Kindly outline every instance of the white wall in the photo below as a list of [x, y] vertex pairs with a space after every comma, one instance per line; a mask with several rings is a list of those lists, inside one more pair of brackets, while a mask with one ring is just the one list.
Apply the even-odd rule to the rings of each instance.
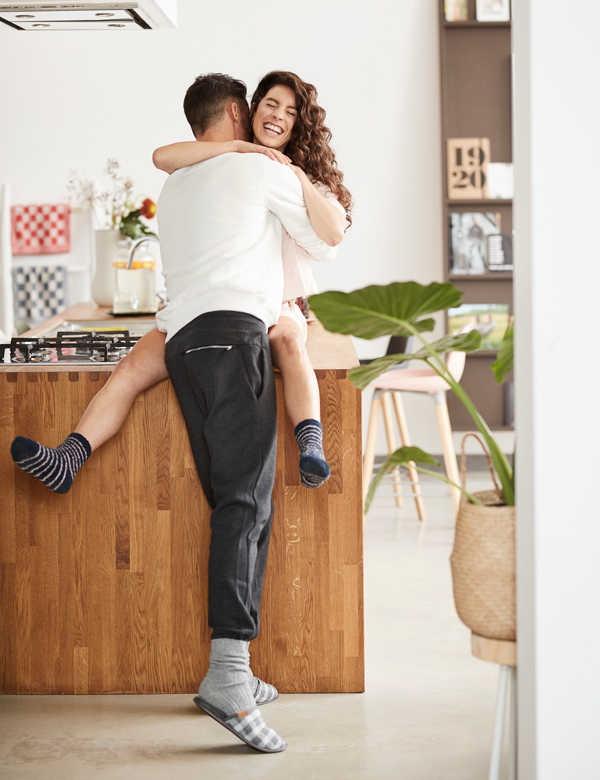
[[[600, 518], [597, 487], [600, 470], [600, 417], [597, 399], [600, 369], [594, 338], [597, 326], [600, 261], [596, 229], [600, 207], [600, 106], [600, 49], [596, 43], [600, 20], [600, 5], [594, 0], [567, 5], [560, 0], [519, 0], [515, 5], [514, 39], [516, 96], [515, 113], [515, 208], [516, 248], [515, 304], [516, 322], [516, 412], [519, 435], [517, 463], [517, 574], [520, 749], [519, 777], [525, 780], [595, 780], [600, 774], [597, 745], [600, 722], [600, 667], [598, 663], [600, 598]], [[569, 153], [577, 148], [576, 160]]]
[[[98, 178], [108, 156], [116, 156], [140, 193], [157, 199], [165, 176], [151, 165], [151, 152], [159, 145], [192, 137], [181, 108], [185, 91], [198, 73], [220, 70], [245, 79], [251, 91], [262, 74], [274, 68], [290, 69], [316, 85], [334, 135], [333, 145], [356, 203], [353, 226], [333, 265], [316, 269], [320, 288], [349, 290], [369, 284], [413, 279], [426, 283], [442, 277], [441, 188], [437, 0], [305, 0], [300, 4], [233, 1], [221, 5], [179, 0], [178, 29], [133, 33], [77, 32], [21, 33], [0, 25], [0, 92], [3, 120], [0, 124], [0, 181], [9, 180], [14, 202], [44, 202], [63, 200], [68, 171], [74, 167], [91, 178]], [[409, 418], [415, 443], [440, 453], [434, 417], [427, 399], [408, 399]], [[371, 342], [357, 345], [361, 356], [379, 355], [386, 345]]]

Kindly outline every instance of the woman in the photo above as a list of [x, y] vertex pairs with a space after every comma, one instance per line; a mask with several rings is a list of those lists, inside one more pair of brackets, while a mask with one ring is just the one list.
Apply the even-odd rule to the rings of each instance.
[[[283, 164], [290, 164], [301, 184], [310, 220], [316, 235], [332, 247], [342, 240], [345, 227], [350, 223], [351, 200], [329, 144], [331, 133], [323, 123], [325, 111], [316, 103], [316, 89], [289, 72], [272, 72], [262, 79], [253, 95], [250, 119], [255, 143], [187, 142], [160, 148], [153, 155], [155, 165], [169, 173], [224, 153], [263, 153]], [[138, 393], [169, 377], [164, 361], [165, 334], [155, 329], [141, 338], [130, 354], [118, 363], [109, 381], [91, 402], [74, 432], [58, 448], [47, 448], [29, 439], [17, 436], [10, 449], [16, 464], [59, 494], [70, 490], [74, 476], [92, 452], [116, 433], [125, 420]], [[282, 248], [284, 263], [284, 301], [279, 321], [269, 331], [273, 363], [282, 373], [285, 407], [295, 429], [300, 451], [301, 482], [307, 487], [319, 487], [329, 477], [330, 471], [323, 452], [318, 384], [306, 351], [306, 321], [294, 301], [298, 297], [316, 292], [306, 253], [285, 233]]]

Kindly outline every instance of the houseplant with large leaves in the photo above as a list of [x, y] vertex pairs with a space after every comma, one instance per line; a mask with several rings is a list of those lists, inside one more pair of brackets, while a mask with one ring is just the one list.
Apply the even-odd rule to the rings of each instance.
[[[442, 355], [452, 350], [474, 352], [480, 347], [481, 337], [477, 331], [445, 336], [430, 343], [423, 334], [434, 329], [434, 320], [427, 315], [461, 304], [462, 295], [453, 285], [436, 283], [425, 286], [413, 282], [371, 286], [350, 293], [330, 292], [310, 297], [310, 305], [322, 324], [330, 331], [371, 339], [385, 335], [413, 336], [421, 346], [412, 354], [388, 355], [351, 370], [349, 376], [354, 385], [362, 389], [387, 370], [408, 360], [421, 360], [443, 378], [468, 411], [487, 445], [496, 471], [501, 481], [501, 490], [479, 492], [473, 495], [458, 485], [467, 499], [461, 501], [457, 517], [455, 539], [451, 560], [455, 603], [459, 617], [475, 634], [503, 640], [514, 640], [516, 635], [515, 580], [515, 543], [514, 478], [512, 469], [481, 415], [464, 389], [448, 371]], [[387, 458], [370, 487], [366, 509], [382, 477], [398, 466], [413, 463], [418, 470], [439, 476], [417, 464], [435, 464], [433, 457], [415, 447], [402, 447]], [[510, 327], [493, 368], [497, 381], [501, 381], [512, 366], [512, 331]]]
[[[412, 354], [387, 355], [350, 371], [349, 378], [357, 388], [363, 389], [384, 372], [406, 361], [421, 360], [445, 380], [469, 413], [487, 445], [496, 471], [501, 482], [504, 504], [514, 506], [514, 474], [509, 462], [494, 438], [487, 424], [464, 389], [448, 371], [443, 355], [451, 351], [473, 352], [480, 348], [481, 336], [477, 331], [445, 336], [430, 343], [422, 334], [433, 331], [436, 321], [429, 315], [461, 304], [462, 294], [452, 284], [435, 282], [425, 286], [415, 282], [398, 282], [383, 286], [373, 285], [348, 293], [333, 291], [311, 296], [310, 306], [325, 328], [333, 332], [371, 339], [386, 335], [414, 336], [420, 347]], [[437, 463], [432, 457], [418, 448], [401, 448], [387, 458], [371, 487], [368, 498], [369, 502], [382, 476], [400, 465], [405, 465], [410, 462], [432, 464]], [[509, 358], [507, 349], [501, 365], [496, 372], [497, 378], [505, 373]], [[476, 498], [468, 494], [470, 500], [477, 504]]]

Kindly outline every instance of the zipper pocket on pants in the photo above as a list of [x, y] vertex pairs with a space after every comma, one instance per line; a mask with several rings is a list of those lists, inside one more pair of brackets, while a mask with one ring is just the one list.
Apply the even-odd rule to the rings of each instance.
[[203, 346], [186, 350], [184, 354], [188, 354], [197, 351], [208, 349], [223, 349], [227, 351], [232, 349], [232, 345], [206, 345], [208, 346]]

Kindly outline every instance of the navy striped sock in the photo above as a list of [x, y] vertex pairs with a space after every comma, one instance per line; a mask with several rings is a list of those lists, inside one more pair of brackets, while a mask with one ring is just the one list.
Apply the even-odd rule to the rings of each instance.
[[330, 477], [330, 469], [325, 457], [322, 444], [323, 434], [321, 422], [309, 418], [298, 424], [295, 429], [295, 435], [300, 451], [300, 466], [301, 484], [308, 488], [318, 488]]
[[48, 448], [31, 439], [20, 436], [14, 439], [11, 445], [11, 455], [15, 463], [24, 471], [36, 477], [50, 489], [57, 493], [66, 493], [71, 487], [75, 475], [91, 454], [91, 446], [85, 437], [78, 433], [72, 433], [57, 448]]

